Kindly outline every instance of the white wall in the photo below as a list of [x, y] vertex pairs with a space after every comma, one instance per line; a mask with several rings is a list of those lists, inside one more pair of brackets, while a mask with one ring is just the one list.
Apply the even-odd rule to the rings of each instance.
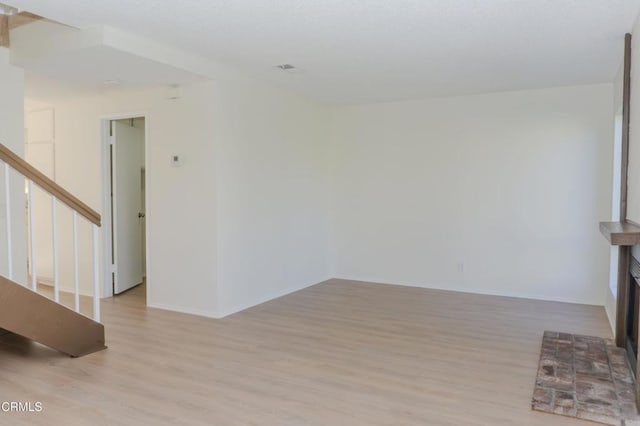
[[[106, 92], [95, 96], [55, 100], [57, 181], [101, 211], [99, 118], [107, 114], [147, 112], [149, 129], [147, 154], [150, 305], [211, 316], [222, 316], [335, 276], [354, 279], [604, 305], [608, 278], [608, 248], [598, 231], [597, 223], [610, 217], [613, 111], [613, 88], [611, 84], [335, 108], [331, 110], [282, 91], [257, 84], [209, 82], [185, 87], [183, 99], [166, 101], [164, 89], [130, 92]], [[181, 154], [183, 167], [170, 167], [171, 154]], [[90, 259], [86, 258], [80, 271], [90, 283]], [[88, 226], [84, 235], [89, 253]]]
[[[640, 224], [640, 88], [640, 53], [640, 17], [638, 17], [632, 30], [631, 79], [630, 113], [629, 134], [628, 170], [627, 193], [627, 220]], [[620, 80], [618, 86], [622, 84], [619, 76], [616, 81]], [[621, 87], [616, 92], [621, 94]]]
[[212, 116], [215, 120], [214, 135], [217, 145], [216, 151], [218, 214], [219, 313], [225, 315], [330, 278], [329, 264], [328, 215], [327, 203], [329, 195], [328, 174], [328, 110], [292, 94], [262, 86], [246, 84], [218, 86], [212, 97], [225, 100], [215, 104]]
[[[200, 87], [184, 87], [182, 100], [166, 100], [164, 89], [122, 92], [107, 91], [91, 96], [49, 100], [55, 108], [56, 126], [56, 181], [104, 215], [102, 199], [100, 118], [106, 115], [124, 113], [148, 113], [147, 178], [147, 208], [149, 292], [148, 299], [150, 305], [192, 312], [211, 316], [215, 315], [215, 199], [211, 196], [204, 196], [215, 177], [213, 162], [213, 145], [209, 129], [207, 110], [210, 100]], [[71, 215], [67, 209], [59, 211], [60, 261], [60, 277], [63, 288], [72, 282]], [[91, 280], [91, 243], [89, 226], [84, 222], [80, 228], [81, 256], [80, 272], [83, 292], [88, 293]], [[182, 154], [185, 165], [179, 168], [170, 167], [170, 156], [175, 153]], [[195, 221], [196, 217], [209, 218], [202, 222]]]
[[332, 175], [334, 180], [332, 206], [336, 255], [336, 275], [342, 278], [603, 305], [608, 278], [609, 248], [598, 232], [598, 222], [610, 217], [613, 122], [613, 89], [611, 84], [589, 86], [489, 94], [476, 96], [344, 107], [334, 110]]
[[640, 54], [640, 48], [638, 45], [640, 42], [640, 17], [636, 22], [632, 31], [631, 80], [630, 120], [628, 178], [627, 203], [627, 219], [640, 224], [640, 88]]
[[[55, 180], [55, 128], [54, 109], [44, 105], [25, 102], [25, 160], [42, 172], [48, 177]], [[29, 213], [33, 216], [34, 248], [37, 258], [34, 263], [36, 267], [36, 275], [39, 282], [53, 285], [53, 257], [51, 203], [51, 195], [34, 185], [31, 200], [33, 208]], [[29, 254], [29, 265], [32, 263], [30, 249]]]
[[[23, 71], [9, 64], [9, 50], [0, 47], [0, 142], [22, 157], [24, 153], [23, 103], [24, 95], [24, 78]], [[10, 176], [11, 186], [11, 216], [13, 244], [12, 248], [14, 281], [25, 283], [27, 278], [25, 205], [24, 180], [20, 175], [12, 171]], [[0, 274], [8, 276], [6, 225], [5, 180], [4, 164], [0, 170]]]
[[[620, 207], [621, 160], [622, 150], [622, 121], [624, 68], [622, 63], [614, 79], [613, 88], [613, 93], [614, 99], [613, 104], [614, 128], [613, 132], [614, 136], [613, 147], [612, 176], [611, 221], [619, 221]], [[618, 256], [619, 248], [611, 245], [610, 250], [609, 275], [609, 287], [605, 295], [605, 310], [611, 326], [615, 333], [617, 289]]]
[[[183, 88], [183, 99], [165, 100], [165, 89], [130, 92], [106, 92], [95, 96], [50, 100], [55, 107], [56, 127], [56, 181], [102, 212], [99, 119], [103, 115], [129, 112], [148, 113], [147, 174], [147, 208], [149, 305], [210, 316], [221, 316], [329, 278], [328, 266], [327, 159], [327, 109], [295, 96], [262, 85], [206, 82]], [[87, 228], [80, 237], [87, 245], [82, 247], [81, 282], [91, 283], [90, 239]], [[61, 281], [71, 283], [70, 239], [63, 244]], [[68, 212], [60, 217], [60, 235], [70, 235]], [[169, 160], [173, 154], [180, 154], [182, 167], [172, 167]]]

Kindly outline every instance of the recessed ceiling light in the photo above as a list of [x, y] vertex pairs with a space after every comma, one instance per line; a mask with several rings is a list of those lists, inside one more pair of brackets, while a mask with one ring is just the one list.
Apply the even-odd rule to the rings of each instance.
[[117, 80], [105, 80], [101, 83], [106, 86], [113, 86], [122, 84]]

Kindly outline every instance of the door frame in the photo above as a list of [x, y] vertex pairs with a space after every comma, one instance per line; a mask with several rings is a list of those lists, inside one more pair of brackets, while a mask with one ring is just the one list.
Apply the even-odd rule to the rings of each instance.
[[[114, 120], [137, 118], [142, 117], [145, 121], [144, 165], [146, 177], [149, 173], [149, 123], [150, 117], [149, 113], [143, 111], [103, 115], [99, 116], [100, 130], [101, 173], [102, 183], [102, 266], [102, 298], [113, 297], [112, 275], [115, 271], [116, 266], [112, 266], [111, 256], [112, 250], [112, 240], [110, 236], [112, 232], [112, 220], [110, 191], [111, 187], [110, 140], [110, 122]], [[144, 206], [145, 212], [145, 224], [146, 228], [144, 245], [145, 253], [145, 271], [147, 294], [146, 304], [148, 304], [151, 282], [150, 268], [151, 252], [149, 248], [149, 220], [149, 182], [147, 178], [145, 189], [146, 193]]]

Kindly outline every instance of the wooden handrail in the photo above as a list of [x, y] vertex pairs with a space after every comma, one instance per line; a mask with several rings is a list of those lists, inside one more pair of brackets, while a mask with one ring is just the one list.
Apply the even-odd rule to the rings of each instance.
[[15, 170], [33, 182], [58, 200], [62, 202], [92, 223], [101, 226], [101, 215], [98, 213], [62, 187], [14, 153], [8, 148], [0, 143], [0, 159], [6, 163]]

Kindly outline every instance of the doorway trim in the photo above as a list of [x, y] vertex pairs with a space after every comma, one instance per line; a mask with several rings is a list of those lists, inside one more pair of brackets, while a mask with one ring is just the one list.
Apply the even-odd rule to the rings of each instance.
[[[112, 265], [111, 257], [112, 249], [112, 240], [109, 236], [112, 232], [112, 219], [110, 189], [111, 185], [110, 142], [110, 123], [114, 120], [137, 118], [144, 118], [145, 127], [144, 132], [145, 137], [144, 148], [144, 165], [147, 178], [149, 171], [149, 127], [150, 113], [143, 112], [132, 112], [103, 115], [99, 116], [100, 134], [101, 175], [102, 185], [102, 207], [103, 215], [102, 238], [102, 298], [113, 297], [112, 275], [115, 271]], [[147, 231], [143, 243], [145, 250], [145, 270], [146, 300], [144, 304], [148, 305], [150, 291], [152, 279], [150, 274], [151, 252], [149, 248], [149, 207], [148, 203], [149, 195], [149, 179], [146, 183], [146, 194], [144, 206]]]

